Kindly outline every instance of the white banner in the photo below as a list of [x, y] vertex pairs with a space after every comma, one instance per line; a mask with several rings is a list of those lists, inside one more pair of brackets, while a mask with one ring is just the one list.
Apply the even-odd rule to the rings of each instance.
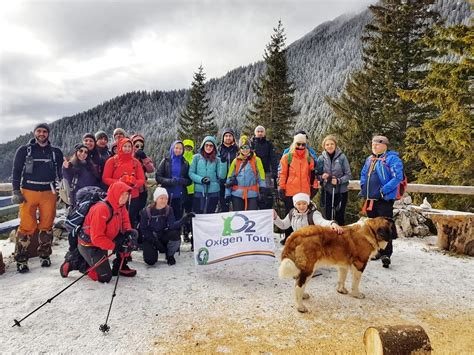
[[193, 221], [194, 254], [196, 265], [208, 265], [237, 258], [268, 259], [275, 257], [274, 249], [275, 249], [273, 233], [273, 219], [272, 210], [261, 210], [257, 211], [245, 211], [209, 214], [197, 214]]

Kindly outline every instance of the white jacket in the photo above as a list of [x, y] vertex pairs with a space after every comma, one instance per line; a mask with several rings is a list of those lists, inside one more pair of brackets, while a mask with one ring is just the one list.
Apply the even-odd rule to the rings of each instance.
[[[304, 213], [299, 213], [296, 208], [293, 208], [283, 220], [277, 216], [274, 220], [274, 224], [280, 229], [285, 230], [291, 227], [295, 231], [301, 228], [305, 227], [309, 225], [308, 218], [309, 209]], [[330, 226], [334, 221], [324, 219], [322, 215], [317, 209], [312, 211], [313, 215], [313, 219], [314, 225], [326, 226]], [[290, 213], [292, 216], [290, 221]]]

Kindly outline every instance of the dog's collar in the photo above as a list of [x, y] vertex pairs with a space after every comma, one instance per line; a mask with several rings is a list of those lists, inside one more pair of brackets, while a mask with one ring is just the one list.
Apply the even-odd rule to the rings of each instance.
[[376, 251], [377, 251], [381, 248], [379, 248], [379, 244], [377, 238], [377, 236], [375, 236], [375, 246], [372, 240], [365, 234], [364, 235], [365, 238], [369, 243], [375, 250]]

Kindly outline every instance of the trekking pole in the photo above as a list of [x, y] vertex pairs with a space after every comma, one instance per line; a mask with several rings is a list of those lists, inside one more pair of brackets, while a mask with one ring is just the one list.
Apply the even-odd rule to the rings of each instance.
[[206, 185], [208, 184], [204, 185], [204, 194], [205, 200], [203, 213], [205, 214], [207, 213], [208, 201], [208, 185]]
[[110, 255], [106, 256], [104, 255], [97, 263], [92, 266], [81, 276], [66, 287], [49, 299], [41, 305], [24, 317], [20, 320], [19, 321], [15, 319], [14, 318], [14, 322], [15, 324], [11, 326], [13, 327], [17, 326], [21, 328], [21, 322], [22, 322], [27, 318], [36, 312], [48, 303], [51, 303], [51, 301], [69, 288], [85, 276], [91, 271], [98, 267], [99, 266], [105, 261], [109, 259], [113, 254], [111, 253]]
[[335, 187], [333, 184], [332, 189], [332, 197], [331, 214], [331, 220], [334, 220], [335, 216], [334, 204], [335, 196]]
[[126, 258], [125, 255], [121, 255], [121, 259], [120, 263], [119, 272], [117, 273], [117, 277], [113, 291], [113, 292], [112, 296], [107, 315], [105, 323], [100, 325], [99, 330], [103, 332], [104, 334], [110, 330], [110, 326], [107, 324], [112, 306], [114, 298], [116, 295], [116, 291], [120, 275], [120, 270], [122, 269], [123, 263]]

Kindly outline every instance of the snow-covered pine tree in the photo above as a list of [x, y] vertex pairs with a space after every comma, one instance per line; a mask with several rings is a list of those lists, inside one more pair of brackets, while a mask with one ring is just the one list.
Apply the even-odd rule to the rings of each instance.
[[286, 38], [281, 20], [280, 19], [276, 28], [275, 28], [270, 41], [267, 45], [264, 51], [264, 59], [266, 68], [264, 73], [253, 86], [256, 97], [253, 107], [248, 110], [246, 126], [244, 128], [244, 132], [251, 135], [255, 127], [259, 125], [266, 127], [267, 137], [272, 140], [279, 153], [291, 143], [291, 135], [294, 125], [294, 119], [298, 112], [293, 109], [294, 93], [295, 89], [292, 82], [288, 81], [288, 71], [285, 42]]
[[[418, 160], [422, 162], [422, 168], [415, 173], [416, 182], [424, 183], [474, 186], [474, 163], [472, 130], [474, 125], [474, 115], [472, 109], [474, 105], [473, 81], [474, 73], [474, 31], [471, 26], [462, 25], [445, 28], [438, 28], [435, 38], [426, 41], [436, 52], [436, 56], [432, 60], [429, 73], [423, 81], [420, 89], [409, 91], [400, 91], [400, 95], [422, 107], [427, 106], [434, 106], [437, 110], [436, 114], [425, 119], [421, 125], [409, 128], [405, 139], [406, 147], [404, 158], [408, 160]], [[472, 197], [461, 197], [454, 199], [450, 196], [440, 195], [436, 197], [436, 207], [472, 211], [474, 207]]]
[[207, 90], [205, 86], [206, 77], [202, 65], [200, 65], [197, 72], [194, 73], [193, 80], [189, 94], [185, 110], [180, 115], [178, 122], [178, 134], [181, 139], [192, 139], [198, 146], [206, 135], [217, 135], [217, 127], [209, 105], [209, 98], [207, 98]]
[[[366, 26], [362, 37], [363, 47], [363, 68], [354, 74], [339, 99], [327, 99], [336, 116], [336, 121], [332, 128], [341, 138], [346, 153], [356, 165], [354, 171], [358, 173], [363, 160], [369, 149], [370, 135], [381, 134], [388, 136], [391, 142], [390, 148], [403, 154], [405, 149], [404, 138], [408, 127], [420, 125], [423, 120], [431, 114], [432, 107], [415, 105], [413, 102], [402, 100], [396, 90], [414, 90], [420, 87], [420, 82], [427, 74], [427, 64], [432, 51], [421, 39], [432, 36], [434, 24], [439, 24], [439, 15], [433, 8], [434, 0], [383, 0], [378, 4], [369, 7], [374, 19]], [[412, 179], [411, 172], [415, 170], [416, 161], [409, 161], [406, 167], [407, 175]]]

